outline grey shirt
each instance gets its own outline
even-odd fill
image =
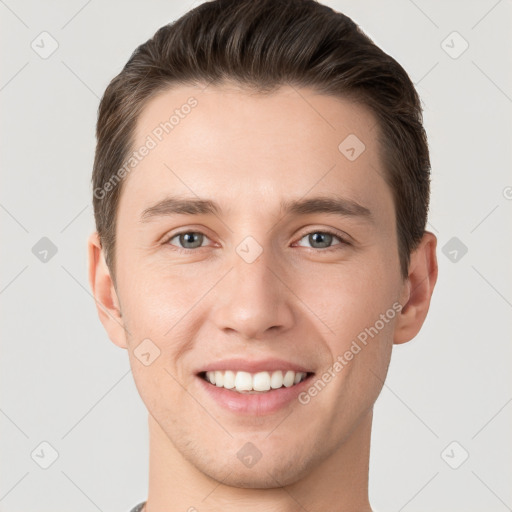
[[[135,506],[130,512],[141,512],[146,502],[144,501]]]

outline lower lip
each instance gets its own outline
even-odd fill
[[[221,387],[218,387],[197,376],[201,387],[211,398],[221,406],[230,411],[235,413],[259,416],[274,413],[278,411],[297,399],[299,393],[307,387],[313,374],[310,374],[301,382],[288,388],[284,387],[266,392],[258,393],[241,393]]]

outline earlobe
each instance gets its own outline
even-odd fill
[[[126,333],[119,300],[107,265],[105,259],[98,234],[95,230],[89,237],[88,242],[89,274],[89,282],[96,304],[98,315],[111,341],[121,348],[127,348]]]
[[[438,270],[436,251],[437,239],[433,233],[426,231],[419,245],[411,254],[408,277],[405,282],[401,299],[402,310],[395,324],[394,343],[399,344],[409,341],[417,335],[423,324],[428,312],[433,291],[437,280]]]

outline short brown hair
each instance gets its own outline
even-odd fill
[[[226,79],[260,92],[271,92],[286,84],[301,87],[311,87],[323,94],[350,99],[369,108],[377,119],[382,162],[385,170],[385,179],[392,192],[395,206],[399,256],[402,276],[407,278],[410,255],[424,235],[427,218],[430,189],[430,164],[427,140],[423,125],[421,103],[413,84],[402,66],[373,43],[349,17],[313,0],[215,0],[203,3],[174,22],[160,28],[151,39],[136,49],[122,70],[109,84],[99,105],[96,135],[97,142],[92,179],[94,192],[93,199],[96,226],[107,263],[115,282],[116,213],[123,182],[119,186],[105,187],[123,166],[132,148],[137,119],[150,98],[162,91],[176,85],[209,84],[222,84]]]

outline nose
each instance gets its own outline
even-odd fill
[[[238,256],[233,259],[233,268],[218,286],[215,300],[216,304],[213,315],[213,319],[217,327],[225,333],[236,333],[238,337],[248,340],[267,339],[271,336],[280,335],[292,327],[295,320],[293,306],[294,296],[287,283],[286,273],[281,266],[275,264],[270,255],[264,251],[253,263],[248,263]]]

